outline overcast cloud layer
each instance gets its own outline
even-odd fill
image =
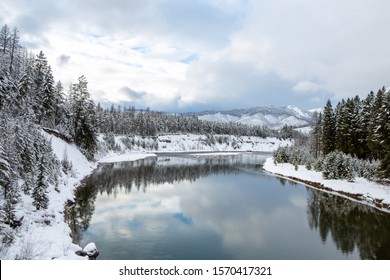
[[[389,22],[390,1],[384,0],[323,0],[312,1],[308,0],[253,0],[241,1],[235,0],[199,1],[167,0],[120,0],[100,1],[2,0],[0,4],[0,23],[19,28],[23,45],[34,52],[43,50],[53,68],[55,78],[67,85],[83,74],[88,78],[90,91],[96,102],[126,104],[160,110],[180,112],[207,109],[222,109],[241,108],[262,105],[296,105],[307,109],[323,106],[329,97],[334,101],[360,94],[363,98],[371,91],[390,84],[390,45]]]

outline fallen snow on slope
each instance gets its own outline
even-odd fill
[[[64,209],[66,202],[74,200],[74,191],[82,179],[93,171],[96,165],[88,161],[85,157],[74,144],[70,144],[58,138],[42,132],[45,137],[51,141],[53,151],[59,160],[63,159],[65,152],[72,165],[72,171],[66,174],[61,171],[57,188],[51,184],[48,189],[49,204],[47,210],[36,210],[32,203],[32,198],[28,195],[22,194],[22,203],[17,212],[17,218],[23,218],[21,226],[17,229],[14,242],[9,248],[3,248],[1,258],[2,259],[86,259],[76,255],[75,252],[82,249],[77,245],[72,243],[71,231],[64,217]]]

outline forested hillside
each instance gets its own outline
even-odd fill
[[[390,90],[383,87],[376,93],[370,92],[366,98],[362,100],[358,96],[339,102],[334,109],[330,101],[327,102],[322,113],[315,114],[309,142],[304,145],[307,149],[301,147],[289,148],[281,148],[275,152],[275,162],[289,162],[296,166],[303,163],[309,169],[313,168],[317,171],[322,171],[325,179],[347,179],[351,181],[356,177],[364,177],[371,180],[375,179],[388,180],[390,176]]]
[[[18,28],[11,29],[5,24],[0,30],[0,179],[1,193],[0,232],[3,244],[12,243],[14,236],[11,229],[20,226],[22,217],[16,217],[17,205],[23,202],[21,197],[30,197],[34,208],[38,211],[47,209],[49,202],[48,190],[49,186],[54,187],[58,192],[59,177],[62,173],[69,171],[66,153],[62,159],[57,158],[53,153],[52,146],[44,136],[42,127],[49,131],[59,131],[63,138],[70,142],[76,143],[86,156],[92,160],[97,144],[95,106],[89,94],[85,77],[81,75],[76,84],[72,84],[66,97],[61,82],[55,82],[51,68],[43,52],[34,55],[20,45]]]

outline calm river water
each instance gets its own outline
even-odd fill
[[[83,246],[90,242],[95,242],[100,252],[98,259],[186,259],[350,259],[390,259],[390,215],[360,204],[264,173],[261,169],[261,164],[268,155],[250,154],[222,157],[203,157],[199,158],[183,155],[162,155],[158,157],[132,162],[101,165],[84,183],[85,187],[78,189],[76,205],[69,210],[68,221],[72,229],[74,242]]]

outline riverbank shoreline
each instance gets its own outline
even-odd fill
[[[301,183],[307,186],[352,200],[372,207],[384,212],[390,213],[390,186],[385,185],[369,181],[363,178],[356,178],[354,182],[349,182],[341,180],[326,180],[322,178],[322,172],[307,170],[305,166],[299,166],[297,171],[293,165],[286,163],[281,163],[275,164],[272,157],[269,157],[263,165],[263,170],[270,174],[293,181]]]

